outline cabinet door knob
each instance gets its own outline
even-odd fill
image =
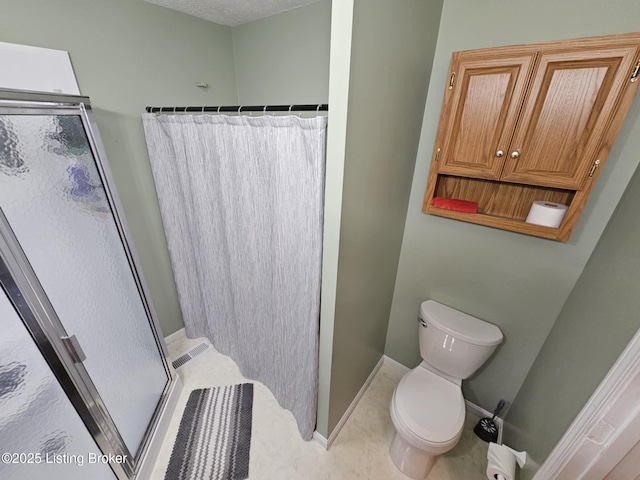
[[[501,150],[499,150],[496,152],[496,156],[498,157],[502,157],[504,154],[505,153]]]
[[[515,150],[517,151],[512,152],[511,154],[511,158],[516,159],[519,157],[519,151]]]

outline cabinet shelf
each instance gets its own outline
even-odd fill
[[[501,229],[545,238],[555,240],[562,240],[562,229],[547,227],[526,223],[524,220],[520,220],[481,213],[466,213],[438,208],[431,206],[428,210],[429,214],[467,222]]]
[[[575,196],[575,190],[571,190],[549,187],[545,187],[466,177],[439,174],[437,177],[433,197],[440,197],[471,201],[478,203],[478,212],[490,216],[524,221],[525,220],[534,201],[543,201],[560,203],[570,206]]]
[[[526,223],[525,220],[534,201],[544,201],[562,203],[572,208],[573,201],[576,196],[576,191],[556,188],[511,183],[466,177],[447,175],[437,175],[434,192],[431,197],[441,197],[476,202],[478,206],[478,213],[463,213],[435,207],[426,202],[423,209],[426,213],[493,227],[557,240],[562,239],[563,233],[562,228],[552,228]],[[564,218],[572,218],[569,214]]]

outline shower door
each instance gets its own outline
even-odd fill
[[[72,478],[89,478],[97,480],[111,480],[116,478],[107,464],[88,461],[90,455],[101,455],[101,452],[41,354],[6,294],[0,289],[0,378],[0,452],[2,456],[0,463],[0,479],[28,479],[47,478],[51,480],[66,480]]]
[[[111,467],[119,478],[132,478],[170,384],[171,374],[152,309],[116,198],[95,125],[87,112],[88,100],[59,102],[55,105],[39,102],[0,102],[0,252],[7,271],[2,286],[16,306],[22,303],[22,317],[37,345],[104,454],[113,454]],[[31,324],[24,320],[33,317]]]

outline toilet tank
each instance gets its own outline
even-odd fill
[[[419,333],[420,352],[423,360],[436,369],[452,377],[459,379],[465,379],[469,377],[479,369],[491,355],[503,339],[503,334],[497,326],[432,300],[427,300],[421,304],[420,314],[421,322]]]

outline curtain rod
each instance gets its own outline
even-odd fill
[[[298,104],[294,105],[266,105],[246,106],[242,105],[234,106],[199,106],[157,107],[147,106],[145,110],[149,113],[175,113],[198,112],[203,113],[207,112],[224,113],[257,112],[288,112],[311,111],[328,111],[328,104]]]

